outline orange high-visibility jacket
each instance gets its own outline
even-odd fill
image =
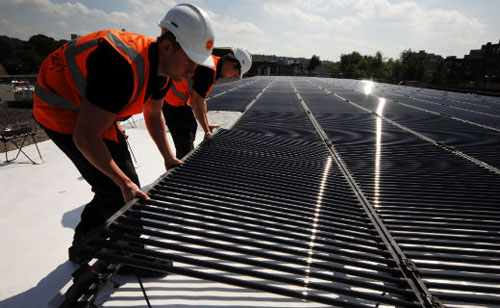
[[[35,90],[33,111],[35,119],[45,127],[60,133],[73,134],[79,110],[83,104],[87,85],[86,79],[87,75],[86,61],[88,56],[96,49],[101,41],[105,40],[112,46],[126,59],[133,69],[134,77],[134,90],[128,103],[117,115],[117,119],[140,113],[143,109],[150,68],[148,56],[149,45],[157,40],[137,34],[121,31],[105,30],[89,34],[67,43],[59,48],[45,59],[41,66],[38,77],[38,83]],[[117,141],[116,128],[112,125],[103,133],[103,138]]]
[[[193,82],[192,78],[189,77],[184,80],[180,82],[173,81],[165,97],[166,102],[170,105],[175,106],[179,106],[190,105],[190,99],[192,91]],[[221,58],[213,55],[212,56],[215,68],[217,68],[218,63]],[[216,69],[213,70],[214,75],[213,82],[208,91],[207,90],[207,95],[209,94],[212,88],[216,81],[215,79],[216,75]],[[196,76],[193,77],[196,78]]]

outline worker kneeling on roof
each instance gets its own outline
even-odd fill
[[[252,64],[251,54],[245,48],[231,48],[230,52],[222,57],[212,56],[215,65],[215,69],[204,66],[198,66],[193,77],[189,77],[185,80],[181,82],[174,81],[168,91],[165,97],[165,103],[163,107],[163,111],[167,126],[172,136],[175,145],[177,158],[181,159],[194,148],[194,143],[197,127],[197,119],[205,133],[205,139],[211,135],[215,126],[210,125],[208,121],[207,114],[206,97],[210,92],[214,84],[218,81],[224,78],[242,77],[250,68]]]
[[[214,63],[211,56],[214,39],[214,29],[211,19],[202,9],[190,4],[179,4],[168,11],[160,23],[162,34],[156,39],[124,31],[104,30],[89,34],[67,43],[46,58],[41,66],[34,98],[34,117],[58,147],[69,157],[85,179],[90,184],[95,195],[83,211],[80,222],[75,230],[73,246],[91,230],[99,226],[126,203],[136,197],[148,199],[147,194],[140,190],[140,186],[123,133],[118,124],[119,119],[143,112],[149,133],[160,151],[167,169],[183,162],[175,158],[167,140],[164,120],[161,110],[170,79],[179,82],[192,75],[198,65],[214,68]],[[70,255],[70,260],[78,260],[78,256]]]

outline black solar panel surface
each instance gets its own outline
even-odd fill
[[[330,90],[347,99],[374,112],[381,108],[380,112],[385,117],[426,136],[438,142],[442,143],[490,165],[500,170],[500,130],[496,129],[500,121],[500,116],[491,123],[493,113],[486,115],[475,114],[476,120],[470,117],[464,116],[457,118],[451,118],[447,115],[456,116],[448,112],[449,108],[445,107],[444,114],[436,114],[425,111],[436,111],[431,108],[426,108],[419,106],[420,109],[410,108],[409,106],[416,106],[405,99],[400,97],[395,101],[390,99],[392,96],[386,91],[382,92],[376,91],[377,95],[367,95],[350,90],[346,90],[341,86],[319,81],[317,84],[325,87]],[[468,120],[469,122],[460,121],[460,119]],[[381,104],[381,99],[385,100]]]
[[[500,207],[498,201],[500,194],[500,179],[499,175],[482,168],[452,153],[423,140],[361,109],[319,89],[312,89],[307,81],[297,81],[296,85],[305,101],[333,142],[350,171],[405,253],[415,261],[428,285],[439,298],[449,303],[464,301],[489,306],[500,304],[500,236]],[[349,95],[349,100],[362,106],[379,101],[379,98],[354,93]],[[404,125],[405,121],[398,121],[397,110],[390,109],[388,116],[384,108],[384,115]],[[484,142],[476,141],[477,152],[481,152]],[[471,133],[480,139],[481,133],[473,129]],[[452,293],[443,290],[460,290],[462,293]],[[425,122],[426,118],[419,118],[415,113],[416,120]],[[411,116],[405,115],[410,121],[414,121]],[[339,91],[341,97],[347,93]],[[434,136],[440,136],[439,132],[434,132]],[[329,86],[330,91],[337,89]]]
[[[255,103],[242,117],[233,127],[235,129],[264,134],[271,136],[277,136],[315,141],[320,141],[304,110],[301,106],[288,80],[286,79],[281,79],[273,82],[270,86]]]
[[[181,265],[172,271],[206,278],[207,268],[217,271],[209,279],[255,288],[342,307],[372,307],[380,302],[401,307],[416,307],[414,297],[395,269],[384,246],[377,237],[372,225],[322,144],[235,131],[222,131],[192,155],[183,166],[177,168],[149,191],[151,200],[138,202],[111,224],[105,233],[109,240],[93,242],[99,246],[118,249],[120,254],[110,250],[97,253],[98,257],[111,261],[120,260],[129,264],[155,267],[154,261],[148,264],[144,257],[170,259],[177,262],[201,266],[198,270],[184,271]],[[139,232],[148,237],[143,240],[136,240],[126,232]],[[140,243],[151,245],[146,249],[133,249]],[[113,244],[118,240],[126,240],[128,245]],[[119,256],[125,252],[132,254],[122,260]],[[249,278],[234,277],[233,273],[238,273]],[[130,227],[140,223],[145,229]]]
[[[231,86],[222,85],[225,90],[219,93],[221,95],[215,96],[210,96],[207,100],[207,109],[210,111],[236,111],[243,112],[247,107],[270,81],[267,79],[257,79],[250,81],[242,81],[230,83]],[[214,86],[213,92],[219,88]],[[226,93],[222,93],[226,90]]]
[[[102,259],[158,269],[343,307],[398,307],[431,306],[420,301],[412,283],[421,282],[448,307],[500,307],[500,178],[498,158],[499,140],[497,111],[500,101],[492,98],[389,85],[371,84],[372,94],[364,94],[367,82],[313,78],[261,77],[224,85],[208,102],[209,109],[241,111],[248,109],[231,130],[223,130],[196,150],[185,163],[159,180],[149,191],[151,201],[140,200],[111,221],[102,238],[92,241],[92,253]],[[401,256],[410,258],[417,266],[416,280],[409,284],[401,270]],[[389,233],[374,225],[372,214],[366,207],[372,208]],[[164,260],[174,260],[174,269],[163,265]],[[326,143],[320,141],[321,130],[325,132],[328,139]],[[131,233],[142,233],[144,238],[139,240]],[[182,264],[197,265],[197,270]],[[145,249],[131,243],[148,245]],[[310,117],[320,126],[315,128]],[[338,158],[344,165],[340,169]]]

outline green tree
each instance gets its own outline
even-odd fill
[[[400,57],[401,69],[401,79],[406,80],[423,81],[425,73],[425,57],[408,49],[402,52]]]
[[[6,71],[10,74],[22,74],[22,66],[21,61],[19,58],[19,50],[22,49],[25,42],[16,38],[12,38],[5,36],[0,36],[0,62]]]
[[[368,70],[371,78],[375,78],[378,79],[382,78],[383,72],[382,74],[384,64],[383,61],[383,57],[381,52],[377,51],[374,57],[369,57]]]
[[[43,59],[32,46],[27,42],[22,49],[18,53],[18,58],[20,65],[21,74],[27,74],[36,73],[38,70],[38,68],[41,63]]]
[[[331,68],[333,76],[338,77],[341,72],[340,67],[340,62],[322,61],[322,65],[325,65]]]
[[[445,61],[443,60],[441,60],[436,66],[434,70],[432,71],[432,75],[430,81],[430,83],[439,85],[443,84],[443,81],[445,77],[446,71]]]
[[[33,49],[41,58],[45,58],[60,46],[58,42],[53,39],[41,34],[39,34],[31,37],[28,41],[29,44]]]
[[[42,61],[45,58],[56,49],[68,41],[62,40],[57,41],[44,35],[39,34],[33,36],[27,41],[23,41],[16,38],[12,38],[5,36],[0,36],[0,63],[4,67],[8,74],[27,74],[36,73]]]
[[[8,37],[4,36],[0,36],[0,63],[5,63],[6,61],[13,60],[16,56],[16,47],[13,41]]]
[[[393,82],[400,81],[399,76],[395,76],[394,73],[396,65],[396,61],[394,59],[390,58],[385,62],[384,61],[381,71],[381,79],[386,81]]]
[[[363,58],[358,52],[353,52],[350,54],[341,54],[340,68],[342,75],[347,78],[352,78],[357,76],[354,75],[359,75],[360,73],[360,69],[362,66],[362,64],[359,68],[358,65],[362,62]]]
[[[310,60],[307,67],[307,70],[313,71],[317,66],[321,65],[321,61],[319,56],[315,55],[313,55]]]

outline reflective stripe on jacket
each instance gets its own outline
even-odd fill
[[[130,99],[125,107],[117,114],[116,119],[125,117],[142,112],[143,108],[150,68],[148,54],[149,47],[156,39],[137,34],[121,31],[105,30],[89,34],[67,43],[56,50],[43,61],[39,72],[37,85],[35,90],[33,111],[35,119],[44,126],[50,129],[61,133],[72,134],[74,130],[79,110],[83,104],[87,85],[86,79],[87,75],[86,61],[88,56],[96,49],[101,41],[105,40],[118,51],[131,66],[134,76],[134,88]],[[113,124],[103,133],[103,138],[117,141],[116,131]]]
[[[192,94],[193,79],[189,77],[184,80],[180,82],[173,81],[171,86],[165,97],[166,102],[170,105],[175,106],[180,106],[191,105],[189,100]],[[213,70],[214,75],[213,82],[208,91],[207,92],[207,96],[211,90],[216,81],[215,79],[216,75],[216,70]],[[216,68],[221,57],[214,56],[212,56]],[[196,78],[196,76],[193,77]]]

